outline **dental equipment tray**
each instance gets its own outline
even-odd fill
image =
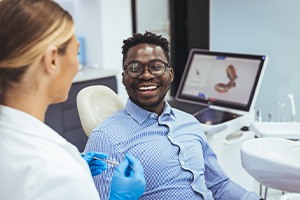
[[[251,124],[250,129],[251,130],[255,133],[257,137],[269,137],[282,138],[298,140],[300,139],[300,123],[298,122],[253,122],[255,123]]]

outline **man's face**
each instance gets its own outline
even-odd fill
[[[165,72],[161,75],[157,77],[150,73],[149,66],[146,65],[141,75],[135,78],[129,75],[125,70],[122,75],[123,75],[123,83],[131,100],[132,101],[141,107],[147,110],[160,114],[164,106],[164,98],[167,92],[174,77],[173,69],[169,67],[166,68]],[[124,63],[126,65],[131,62],[136,61],[145,64],[151,62],[149,61],[158,60],[168,63],[167,59],[162,48],[159,46],[151,44],[143,43],[144,44],[139,44],[130,48],[127,53],[127,57]]]

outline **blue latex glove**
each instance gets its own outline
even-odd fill
[[[144,176],[144,171],[142,166],[140,162],[134,157],[130,155],[126,155],[125,158],[116,168],[113,175],[112,180],[110,196],[110,200],[124,200],[128,199],[132,200],[136,200],[144,193],[146,186],[146,182]]]
[[[95,176],[101,174],[102,172],[103,171],[107,169],[107,163],[104,161],[98,160],[93,158],[95,157],[104,159],[108,157],[108,155],[103,153],[97,152],[90,152],[86,154],[82,154],[82,158],[84,158],[88,164],[91,172],[92,176]]]

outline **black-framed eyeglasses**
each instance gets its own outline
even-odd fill
[[[153,75],[157,77],[162,75],[166,70],[167,67],[170,67],[169,64],[164,62],[160,60],[152,60],[147,63],[144,64],[140,62],[136,61],[129,62],[127,65],[124,65],[123,70],[127,72],[130,76],[135,78],[138,77],[143,74],[144,70],[144,69],[147,65],[148,69],[148,71]]]

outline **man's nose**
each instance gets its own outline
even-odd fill
[[[152,78],[154,76],[150,71],[148,66],[146,64],[143,69],[143,71],[141,75],[138,77],[142,77],[144,78],[147,77],[145,78],[150,77]]]

